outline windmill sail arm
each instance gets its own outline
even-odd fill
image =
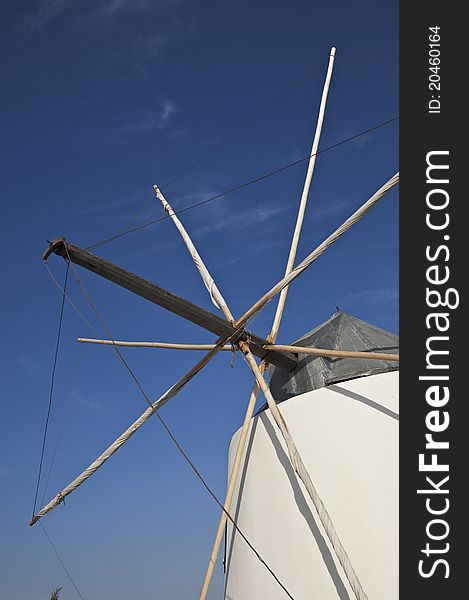
[[[99,469],[138,429],[154,414],[165,404],[179,393],[184,386],[209,363],[212,358],[222,349],[226,341],[226,338],[220,338],[212,349],[158,399],[148,407],[142,415],[135,421],[92,463],[68,485],[62,490],[32,518],[29,525],[33,525],[43,516],[59,505],[64,499],[81,485]]]
[[[287,345],[281,345],[271,344],[273,345],[268,345],[264,348],[271,350],[287,350],[293,353],[318,356],[340,358],[352,358],[373,360],[390,361],[399,362],[399,355],[390,353],[365,351],[356,351],[338,350],[318,348]]]
[[[203,282],[209,293],[213,304],[218,308],[226,315],[229,311],[226,303],[213,278],[206,267],[190,237],[179,218],[177,217],[172,208],[162,193],[158,186],[154,185],[155,194],[162,204],[164,209],[169,215],[180,234],[202,278]]]
[[[63,238],[57,238],[44,253],[43,257],[46,261],[52,252],[106,279],[157,305],[194,323],[216,335],[223,335],[232,331],[231,325],[227,324],[224,319],[182,298],[171,292],[148,281],[143,278],[70,243]]]
[[[250,340],[252,353],[261,358],[265,358],[268,354],[270,362],[291,370],[296,367],[297,361],[293,354],[272,352],[264,350],[263,345],[268,344],[266,340],[250,332],[244,331],[243,326],[235,327],[225,319],[206,310],[120,267],[68,242],[63,238],[58,238],[52,242],[43,255],[46,261],[52,252],[71,261],[76,264],[148,300],[220,337],[233,338],[234,333],[236,338]],[[239,328],[239,332],[234,331]]]
[[[333,46],[330,52],[328,67],[324,84],[316,127],[306,176],[286,267],[285,276],[293,269],[309,193],[315,165],[325,112],[326,104],[332,73],[336,50]],[[259,388],[256,384],[252,392],[246,412],[240,440],[232,468],[224,505],[225,510],[230,510],[231,501],[238,474],[239,469],[247,438],[247,432],[254,408]],[[213,573],[227,519],[226,514],[222,512],[212,551],[199,600],[205,600]],[[278,335],[288,292],[288,286],[281,291],[271,330],[267,340],[274,344]],[[265,361],[261,361],[260,372],[263,376],[266,365]]]
[[[83,343],[87,343],[105,345],[131,347],[145,347],[163,349],[190,350],[210,350],[214,348],[216,344],[195,344],[175,343],[161,342],[139,341],[126,341],[106,339],[88,338],[79,337],[76,341]],[[237,350],[236,346],[230,345],[223,346],[220,350],[223,351],[228,351],[232,352]]]

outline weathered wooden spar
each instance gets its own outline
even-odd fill
[[[263,347],[268,341],[243,328],[236,332],[230,322],[134,274],[85,250],[78,248],[61,237],[53,241],[43,254],[43,259],[47,260],[51,253],[58,255],[148,300],[220,337],[226,336],[232,340],[234,344],[238,339],[246,341],[249,337],[251,350],[257,356],[264,359],[269,353],[269,362],[281,365],[291,370],[297,365],[297,358],[290,353],[265,351]]]
[[[199,599],[206,599],[224,531],[228,520],[237,528],[230,512],[242,459],[244,455],[258,393],[261,390],[266,399],[270,417],[280,433],[286,449],[287,461],[304,487],[301,492],[314,508],[348,584],[356,600],[369,600],[361,581],[339,536],[332,518],[320,496],[301,456],[292,432],[273,392],[274,382],[270,388],[263,375],[269,364],[273,364],[277,372],[284,372],[290,377],[300,371],[308,360],[355,360],[375,361],[369,370],[399,362],[399,355],[390,353],[392,345],[360,346],[352,350],[336,345],[330,348],[307,346],[303,339],[292,345],[276,344],[289,285],[308,268],[331,246],[372,208],[399,180],[399,173],[395,174],[341,225],[295,267],[296,255],[317,155],[335,56],[335,48],[331,48],[309,163],[284,276],[240,317],[235,318],[184,226],[158,187],[154,186],[155,194],[182,237],[214,305],[222,311],[224,317],[215,314],[88,251],[71,244],[62,237],[55,239],[44,252],[43,257],[46,261],[53,254],[96,274],[192,323],[217,336],[215,343],[190,344],[167,342],[137,342],[106,339],[77,338],[80,342],[114,346],[141,347],[183,350],[208,350],[207,354],[153,403],[145,396],[150,407],[133,423],[93,462],[47,504],[33,516],[30,526],[57,506],[93,474],[162,406],[176,395],[220,351],[241,351],[254,377],[254,387],[249,400],[234,456],[223,508]],[[265,340],[246,328],[251,318],[278,294],[279,301],[270,333]],[[260,364],[256,362],[254,355],[261,359]],[[389,409],[387,415],[395,414]],[[326,338],[326,347],[331,338]]]
[[[397,354],[362,351],[335,350],[320,348],[313,348],[289,345],[267,344],[263,349],[271,351],[286,351],[296,354],[306,354],[320,356],[324,356],[339,358],[364,358],[372,360],[399,361],[399,355]],[[77,341],[83,343],[89,343],[101,345],[132,347],[145,347],[163,349],[186,350],[209,350],[214,348],[215,344],[186,344],[161,342],[139,341],[106,340],[91,338],[84,338],[78,337]],[[221,348],[221,351],[235,351],[239,349],[236,346],[226,345]]]

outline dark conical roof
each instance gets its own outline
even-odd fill
[[[320,357],[309,355],[300,355],[300,359],[296,368],[290,372],[277,367],[273,370],[270,386],[273,395],[278,403],[293,396],[326,386],[330,384],[355,378],[399,369],[399,363],[395,362],[369,359]],[[325,322],[297,340],[293,344],[298,346],[338,350],[359,351],[369,351],[385,353],[397,353],[399,348],[399,337],[394,334],[359,319],[342,311],[338,310]]]

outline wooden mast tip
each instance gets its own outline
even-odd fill
[[[51,253],[54,253],[63,256],[65,255],[64,248],[66,242],[65,238],[63,236],[56,238],[51,242],[50,241],[48,248],[43,252],[42,259],[47,261]]]

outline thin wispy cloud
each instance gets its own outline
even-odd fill
[[[247,252],[243,252],[235,255],[229,259],[224,262],[225,267],[231,266],[243,261],[249,260],[254,256],[261,253],[265,252],[274,248],[278,248],[282,247],[281,242],[276,241],[272,240],[268,240],[260,243],[259,240],[254,247],[249,247]]]
[[[80,406],[87,410],[95,412],[109,412],[105,404],[99,401],[94,400],[88,397],[85,397],[82,393],[75,389],[70,391],[68,399],[74,406]]]
[[[99,22],[100,21],[107,24],[120,15],[132,13],[142,13],[146,11],[171,9],[179,5],[181,0],[79,0],[78,2],[73,0],[40,0],[37,4],[36,9],[28,13],[25,18],[25,22],[26,28],[32,31],[41,29],[60,15],[72,9],[80,11],[82,15]]]
[[[175,200],[172,204],[172,207],[176,210],[178,210],[189,204],[192,204],[200,202],[212,197],[218,194],[222,188],[207,188],[196,190],[192,192],[188,193],[182,193],[177,194]],[[186,187],[192,187],[193,183],[189,183]],[[167,193],[171,196],[171,191]]]
[[[374,133],[370,132],[359,137],[352,141],[353,144],[360,149],[374,142],[376,136]]]
[[[361,130],[366,128],[361,124],[353,122],[348,124],[344,129],[337,129],[331,140],[331,144],[345,140],[354,136]],[[377,140],[377,134],[380,132],[373,131],[355,137],[346,144],[359,150],[361,150],[371,144],[374,144]]]
[[[106,105],[102,102],[99,108],[82,129],[78,131],[75,140],[87,145],[94,144],[126,144],[136,136],[154,132],[165,132],[165,136],[171,139],[179,134],[181,120],[177,118],[180,112],[175,102],[167,98],[154,100],[153,105],[148,104],[144,107],[138,105],[131,109],[127,107],[123,108],[112,105]]]
[[[67,0],[42,0],[38,5],[36,10],[31,12],[26,15],[25,22],[26,28],[32,31],[38,30],[59,15],[65,8],[68,3]]]
[[[173,118],[177,111],[176,106],[169,100],[164,100],[156,110],[141,110],[127,119],[123,126],[123,130],[128,133],[141,133],[151,131],[168,129],[172,124]]]
[[[147,37],[143,36],[138,36],[134,39],[132,52],[135,62],[137,71],[141,74],[147,74],[150,64],[152,64],[159,58],[170,42],[170,40],[167,35],[161,34],[155,34]]]
[[[115,15],[120,12],[140,12],[152,9],[160,9],[172,8],[180,3],[180,0],[105,0],[101,2],[101,10],[105,13],[111,16]]]
[[[327,205],[318,207],[317,209],[313,207],[311,210],[312,217],[315,221],[325,219],[336,215],[341,213],[350,206],[350,203],[346,201],[341,201],[339,202],[331,202]]]
[[[212,219],[200,226],[192,229],[192,233],[197,236],[215,233],[227,228],[234,230],[243,228],[256,226],[270,222],[291,207],[283,205],[279,207],[263,206],[257,207],[253,209],[241,211],[227,215],[224,218]]]
[[[30,376],[36,376],[41,370],[39,364],[34,360],[26,356],[16,358],[16,362],[19,368],[26,374]]]
[[[134,225],[138,222],[147,217],[151,204],[150,200],[152,191],[142,189],[131,194],[110,199],[106,198],[99,198],[92,203],[81,206],[70,207],[70,216],[75,219],[93,220],[94,223],[98,222],[112,224],[116,227],[133,224]]]
[[[175,235],[171,241],[163,242],[157,241],[153,244],[141,245],[136,249],[132,251],[128,254],[128,258],[133,260],[138,259],[143,259],[152,256],[159,255],[163,252],[173,251],[174,249],[179,248],[184,246],[184,243],[181,237]]]
[[[116,26],[121,26],[127,34],[123,37],[118,50],[109,50],[107,60],[113,59],[122,62],[124,56],[133,63],[133,69],[127,72],[127,77],[145,78],[155,73],[156,64],[170,44],[185,36],[179,20],[170,19],[162,20],[163,13],[168,13],[178,7],[184,0],[38,0],[36,8],[23,15],[22,28],[29,33],[36,32],[47,27],[64,26],[75,30],[92,27],[96,29],[109,31]],[[138,28],[128,26],[127,22],[131,17],[154,19],[156,26],[151,33],[141,33]]]
[[[371,304],[394,303],[398,301],[399,295],[398,290],[394,288],[375,288],[347,294],[344,298],[349,302],[357,304]]]
[[[91,394],[87,395],[81,391],[75,388],[71,388],[59,383],[56,386],[57,391],[63,399],[73,407],[76,408],[80,407],[93,412],[101,412],[110,415],[108,406],[103,402],[93,399]]]

